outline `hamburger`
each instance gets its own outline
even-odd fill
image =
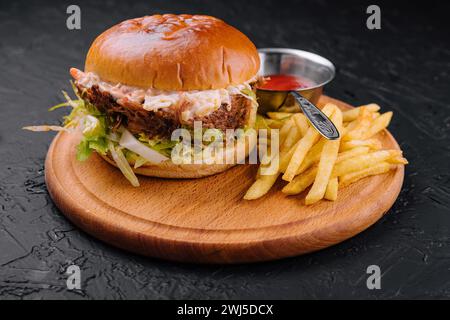
[[[77,99],[72,99],[64,92],[67,101],[54,107],[71,106],[73,111],[65,118],[64,126],[27,127],[32,130],[50,130],[81,131],[82,137],[77,149],[77,158],[82,161],[95,152],[112,164],[118,167],[133,185],[140,185],[135,174],[168,178],[198,178],[221,172],[243,160],[252,149],[255,143],[254,127],[257,105],[254,90],[260,63],[256,47],[243,33],[219,19],[210,16],[165,14],[140,17],[124,21],[105,31],[94,40],[87,54],[84,69],[71,68],[72,83]],[[209,139],[188,139],[185,135],[173,134],[180,130],[192,138],[199,124],[202,138],[208,130]],[[245,142],[243,152],[235,152],[240,141]],[[223,161],[231,153],[233,161]],[[198,158],[205,161],[191,161]],[[202,157],[207,150],[207,157]],[[230,130],[235,134],[228,134]]]

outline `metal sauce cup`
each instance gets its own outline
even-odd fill
[[[323,90],[324,85],[331,81],[334,77],[335,73],[335,67],[330,61],[316,54],[301,50],[284,48],[263,48],[258,50],[261,62],[259,73],[260,76],[279,75],[291,75],[311,81],[314,85],[310,87],[296,89],[297,92],[313,104],[317,104]],[[262,114],[272,111],[277,111],[284,105],[294,105],[294,100],[293,96],[289,94],[289,91],[283,91],[263,89],[257,88],[256,92],[259,105],[258,111]]]

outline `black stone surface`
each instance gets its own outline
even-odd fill
[[[82,30],[69,31],[66,27],[66,8],[72,1],[51,2],[37,1],[0,1],[0,299],[30,298],[95,299],[254,298],[450,298],[450,293],[450,102],[450,25],[446,16],[450,8],[449,3],[429,1],[418,6],[410,2],[375,2],[381,6],[382,30],[370,31],[365,27],[367,2],[347,1],[144,1],[140,2],[111,0],[106,2],[74,1],[82,9]],[[204,13],[220,17],[246,33],[258,47],[294,47],[318,53],[331,59],[338,68],[336,79],[326,89],[327,94],[354,104],[375,102],[396,113],[391,128],[410,162],[401,194],[390,213],[365,232],[343,243],[316,253],[269,263],[229,266],[204,266],[173,263],[133,255],[104,244],[80,231],[65,219],[53,204],[46,190],[43,174],[44,158],[53,134],[21,131],[23,125],[57,123],[66,111],[46,112],[47,108],[61,101],[60,89],[69,90],[68,68],[72,66],[82,68],[86,52],[95,36],[111,25],[127,18],[164,12],[183,13]],[[66,267],[74,263],[82,268],[82,290],[69,291],[66,287]],[[366,286],[366,268],[373,264],[379,265],[382,272],[381,290],[368,290]]]

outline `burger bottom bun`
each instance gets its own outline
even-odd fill
[[[179,179],[200,178],[216,174],[224,171],[232,167],[238,163],[243,163],[248,154],[256,147],[256,136],[246,140],[245,152],[242,153],[237,159],[236,163],[230,164],[222,163],[224,164],[175,164],[170,160],[164,161],[158,164],[145,164],[135,169],[133,167],[133,163],[130,163],[132,169],[136,174],[155,177],[175,179]],[[108,153],[107,155],[99,155],[109,163],[117,167],[117,165]]]
[[[212,165],[204,164],[175,164],[169,160],[161,163],[160,164],[144,165],[136,169],[132,168],[135,173],[140,175],[164,178],[180,179],[199,178],[216,174],[224,171],[234,166],[234,164],[210,164]],[[117,167],[114,161],[110,157],[109,155],[101,155],[101,157],[109,163]]]

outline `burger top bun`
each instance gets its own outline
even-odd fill
[[[187,90],[201,90],[225,88],[230,85],[236,85],[252,79],[258,72],[260,63],[258,53],[253,43],[242,33],[233,27],[214,17],[199,15],[180,15],[167,14],[148,16],[127,20],[114,26],[103,33],[95,39],[87,55],[84,71],[96,73],[102,80],[110,82],[145,88],[182,91]]]

